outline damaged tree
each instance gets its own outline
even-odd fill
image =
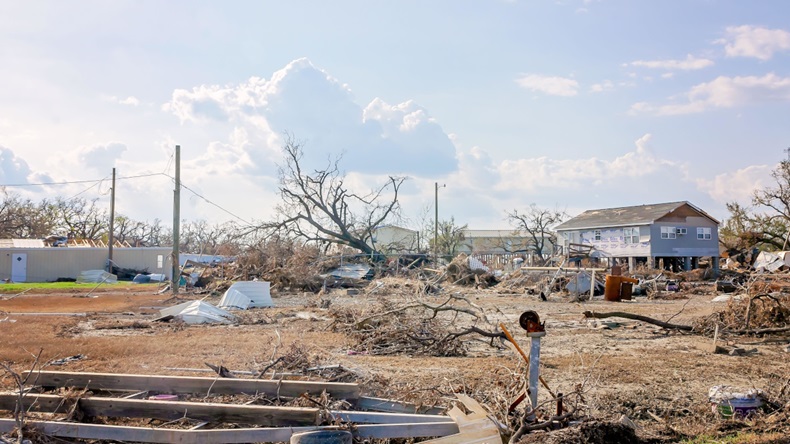
[[[567,212],[556,209],[552,210],[538,207],[534,202],[525,213],[521,213],[517,210],[507,213],[507,219],[517,232],[526,233],[530,239],[532,248],[533,248],[537,257],[542,261],[541,265],[545,264],[546,256],[551,253],[551,250],[556,243],[556,234],[550,229],[557,225],[567,218]]]
[[[720,241],[725,249],[729,250],[731,254],[740,251],[756,248],[771,250],[783,250],[787,248],[790,237],[790,160],[785,160],[780,162],[772,172],[771,176],[775,182],[775,186],[768,186],[754,191],[751,201],[751,207],[745,207],[736,202],[726,203],[730,216],[721,228]]]
[[[338,168],[340,158],[333,160],[324,170],[316,170],[311,173],[304,171],[302,163],[304,151],[301,144],[288,137],[283,148],[286,163],[279,168],[280,185],[279,189],[283,202],[278,208],[278,212],[282,219],[274,224],[274,229],[284,231],[289,236],[323,244],[332,244],[356,248],[376,262],[385,258],[375,247],[373,241],[374,229],[389,219],[397,216],[399,211],[398,191],[406,178],[390,176],[386,184],[364,195],[357,194],[346,185],[344,176]]]

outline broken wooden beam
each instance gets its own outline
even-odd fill
[[[393,400],[380,398],[368,397],[360,397],[357,401],[355,406],[360,409],[380,412],[401,413],[417,413],[433,415],[443,414],[447,409],[444,408],[426,405],[421,405]]]
[[[52,421],[40,421],[27,419],[25,425],[46,435],[55,437],[81,439],[108,440],[126,442],[159,443],[220,444],[260,442],[288,442],[293,433],[305,431],[335,429],[335,427],[298,427],[192,430],[118,426],[110,425],[71,423]],[[353,433],[356,438],[366,439],[417,438],[457,434],[459,429],[456,423],[448,419],[446,422],[420,423],[361,425],[355,427]],[[0,433],[6,433],[15,429],[16,425],[14,419],[0,419]]]
[[[207,403],[90,397],[69,399],[61,396],[37,394],[22,396],[23,409],[49,413],[68,413],[77,401],[77,408],[81,413],[90,417],[133,418],[146,418],[166,420],[176,420],[182,418],[188,418],[203,421],[250,424],[266,426],[308,426],[320,424],[320,411],[316,408],[279,407],[252,405],[236,405],[213,403]],[[13,411],[19,399],[18,394],[0,394],[0,409]]]
[[[64,387],[76,387],[88,390],[115,390],[146,391],[177,394],[237,394],[264,395],[272,397],[297,397],[305,393],[318,396],[325,391],[335,399],[346,399],[353,400],[359,398],[360,390],[358,384],[303,381],[245,379],[232,379],[208,377],[173,376],[125,374],[44,371],[25,372],[25,377],[29,372],[31,383],[47,388]]]
[[[193,402],[181,401],[167,401],[96,397],[69,398],[56,395],[33,394],[21,397],[24,409],[48,413],[67,413],[72,409],[74,402],[78,402],[77,409],[83,414],[91,417],[134,418],[148,418],[166,420],[186,418],[202,421],[249,424],[268,426],[305,426],[321,424],[320,410],[316,408],[306,408]],[[335,419],[353,423],[370,423],[379,424],[444,422],[448,420],[447,416],[416,414],[369,412],[360,411],[328,410],[328,414]],[[17,393],[0,394],[0,410],[13,411],[20,397]]]

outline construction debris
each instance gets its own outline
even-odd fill
[[[55,420],[26,420],[27,427],[53,437],[107,440],[130,442],[279,442],[291,440],[293,435],[309,431],[339,430],[336,424],[344,424],[343,429],[360,439],[414,438],[452,436],[451,440],[438,442],[466,443],[499,441],[499,428],[488,418],[485,408],[468,396],[458,395],[459,401],[473,413],[467,414],[455,407],[448,416],[432,414],[377,412],[375,402],[365,401],[368,412],[334,408],[330,404],[349,405],[361,400],[357,384],[250,379],[225,379],[145,375],[45,372],[35,373],[36,383],[44,390],[80,389],[83,393],[76,399],[53,394],[0,394],[0,410],[14,410],[18,402],[28,411],[55,414]],[[83,423],[76,418],[148,418],[152,427],[140,427]],[[255,404],[245,403],[191,401],[192,397],[221,396],[244,397],[253,392]],[[186,428],[172,428],[180,420],[188,427],[195,421],[213,424],[212,429]],[[0,433],[10,432],[17,426],[14,419],[0,419]],[[116,395],[121,391],[147,393],[152,400]],[[306,399],[319,404],[315,407],[294,406],[289,403]],[[73,418],[63,422],[63,414]]]
[[[157,319],[162,321],[177,318],[188,324],[194,324],[217,323],[229,324],[233,322],[235,318],[231,313],[227,311],[202,301],[196,300],[179,304],[175,306],[160,310],[160,317]]]
[[[77,283],[117,283],[118,277],[103,270],[86,270],[81,272],[77,278]]]
[[[270,293],[270,283],[263,281],[250,281],[246,282],[235,282],[226,291],[218,304],[220,308],[245,310],[249,308],[272,307],[274,306]]]

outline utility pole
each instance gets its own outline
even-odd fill
[[[173,219],[173,241],[172,264],[172,270],[171,285],[173,295],[177,295],[180,282],[180,266],[179,255],[180,233],[180,191],[181,187],[180,174],[180,145],[175,145],[175,185],[174,196]]]
[[[116,181],[116,169],[112,168],[112,175],[111,199],[110,208],[109,230],[108,241],[109,245],[108,260],[108,272],[112,274],[113,260],[114,234],[114,223],[115,203]]]

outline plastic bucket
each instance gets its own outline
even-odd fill
[[[711,403],[712,411],[725,418],[740,417],[747,417],[762,407],[763,403],[762,398],[762,393],[759,389],[738,390],[728,386],[713,386],[709,392],[709,399]]]
[[[757,398],[737,398],[719,402],[712,405],[712,410],[725,418],[738,417],[746,417],[757,411],[763,404],[761,399]]]

